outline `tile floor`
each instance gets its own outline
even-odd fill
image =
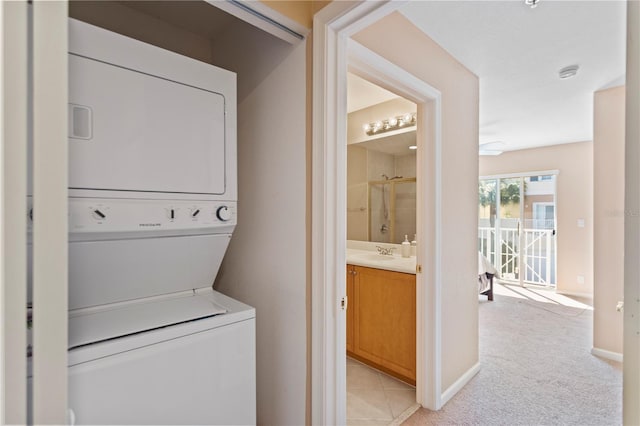
[[[347,357],[347,425],[389,425],[406,410],[416,404],[416,397],[415,388],[359,362]]]

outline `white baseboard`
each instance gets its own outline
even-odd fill
[[[443,406],[473,378],[480,370],[480,363],[478,362],[473,366],[466,372],[455,382],[447,389],[442,393],[441,400],[441,406]]]
[[[580,297],[589,299],[593,299],[593,294],[591,293],[586,293],[574,292],[568,291],[556,290],[556,293],[568,296]]]
[[[421,408],[421,405],[417,403],[416,403],[408,408],[390,423],[388,426],[398,426],[402,425],[402,423],[410,417],[418,410]]]
[[[593,347],[591,350],[592,355],[611,360],[623,363],[623,354],[602,349]]]

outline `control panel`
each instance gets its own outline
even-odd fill
[[[101,198],[69,198],[69,232],[74,233],[156,231],[172,231],[207,228],[228,228],[236,225],[236,202],[216,201],[170,200],[105,199]]]

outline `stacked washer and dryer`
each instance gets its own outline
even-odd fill
[[[256,423],[255,346],[255,309],[211,289],[237,222],[236,131],[236,74],[75,20],[70,20],[69,41],[69,401],[71,417],[79,424],[252,424]]]

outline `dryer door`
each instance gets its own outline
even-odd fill
[[[119,190],[155,192],[210,194],[224,194],[226,189],[225,174],[225,98],[221,94],[80,56],[69,54],[69,132],[70,168],[69,187],[75,189]]]

